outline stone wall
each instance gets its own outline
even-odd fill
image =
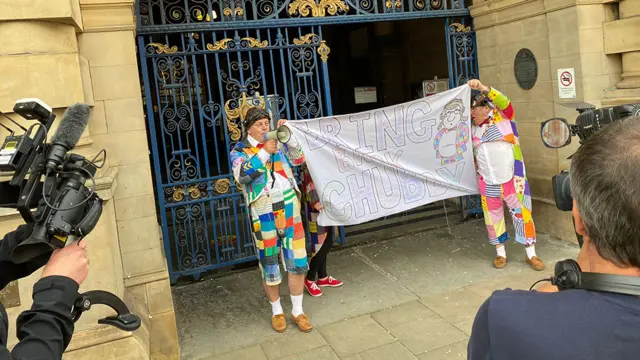
[[[109,308],[97,306],[85,314],[77,324],[73,340],[64,359],[179,359],[179,353],[173,304],[155,211],[149,156],[136,56],[133,0],[33,0],[27,5],[22,2],[0,2],[0,79],[0,110],[22,123],[28,123],[10,112],[16,99],[36,96],[54,108],[58,119],[49,135],[53,134],[66,107],[79,101],[92,105],[89,125],[74,152],[92,157],[104,148],[107,153],[107,162],[96,178],[100,196],[105,200],[103,214],[96,228],[89,237],[90,274],[80,291],[99,289],[110,291],[124,299],[127,304],[143,321],[143,326],[137,332],[129,333],[95,323],[97,319],[111,314]],[[31,288],[41,275],[39,271],[28,278],[18,280],[21,305],[7,309],[14,320],[20,312],[30,307]],[[0,233],[6,233],[23,222],[15,211],[0,210]],[[0,129],[0,139],[8,135]],[[9,344],[16,344],[14,336]]]
[[[553,117],[563,117],[573,123],[578,112],[561,105],[565,103],[584,101],[599,106],[608,105],[612,100],[627,101],[640,95],[637,87],[624,90],[627,98],[621,100],[620,87],[623,76],[635,85],[636,68],[625,64],[620,52],[638,49],[621,37],[612,46],[613,29],[620,27],[616,12],[617,4],[607,4],[600,1],[552,0],[527,0],[479,1],[475,0],[471,9],[477,35],[480,80],[504,92],[513,102],[534,203],[533,215],[538,231],[576,242],[570,214],[556,210],[550,178],[561,170],[568,169],[570,162],[566,159],[579,145],[576,137],[570,146],[557,150],[545,148],[540,137],[540,122]],[[517,84],[514,73],[514,60],[517,52],[523,48],[529,48],[536,58],[538,66],[538,78],[534,88],[525,91]],[[576,99],[560,99],[558,95],[557,69],[562,68],[575,68]],[[625,32],[630,34],[639,33],[627,25]],[[620,9],[625,2],[639,4],[638,0],[623,0]]]

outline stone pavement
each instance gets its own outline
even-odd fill
[[[342,288],[323,289],[324,295],[318,298],[304,297],[304,308],[316,328],[309,334],[300,333],[291,322],[285,334],[276,334],[270,327],[271,309],[260,285],[258,273],[253,270],[173,288],[182,358],[191,360],[294,359],[347,359],[351,360],[380,359],[466,359],[466,346],[477,307],[495,290],[505,288],[528,289],[535,281],[551,275],[555,261],[576,256],[578,245],[539,234],[537,252],[547,265],[546,271],[540,272],[532,271],[524,261],[525,255],[523,246],[511,241],[507,244],[508,265],[499,271],[490,265],[496,251],[487,242],[483,220],[473,220],[445,228],[332,252],[328,259],[329,273],[346,282]],[[281,300],[286,313],[291,307],[286,284],[282,284]]]

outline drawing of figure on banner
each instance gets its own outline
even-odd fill
[[[452,164],[463,159],[463,155],[467,148],[467,144],[469,137],[469,127],[467,123],[468,119],[464,116],[465,112],[465,108],[461,99],[456,98],[446,104],[440,116],[440,122],[438,126],[438,132],[434,140],[434,148],[436,152],[436,157],[440,159],[442,165]]]

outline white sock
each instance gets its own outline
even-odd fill
[[[302,305],[303,301],[303,296],[302,294],[297,296],[291,295],[291,299],[293,307],[292,312],[293,316],[296,317],[303,313],[303,309]]]
[[[528,258],[530,259],[534,256],[536,256],[535,250],[535,246],[533,245],[532,245],[528,247],[525,247],[526,253]]]
[[[274,316],[279,314],[283,314],[284,312],[280,302],[280,298],[279,298],[274,302],[270,302],[270,303],[272,307],[272,312]]]
[[[502,256],[502,257],[506,258],[506,249],[504,245],[496,248],[497,254],[498,256]]]

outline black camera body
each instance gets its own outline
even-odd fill
[[[10,135],[4,142],[0,152],[4,156],[0,161],[0,171],[15,171],[12,179],[2,187],[3,199],[16,193],[16,201],[8,204],[3,201],[0,206],[16,208],[27,223],[34,223],[33,233],[13,250],[11,257],[14,263],[24,263],[36,257],[67,245],[69,237],[82,238],[92,231],[100,217],[102,210],[102,201],[93,190],[86,187],[85,182],[93,179],[98,168],[94,163],[80,155],[68,153],[76,144],[85,128],[89,118],[89,106],[77,104],[68,109],[51,143],[46,142],[47,135],[56,117],[51,108],[38,99],[24,99],[17,102],[12,110],[27,120],[35,121],[23,135]],[[30,211],[35,207],[35,212]]]
[[[27,120],[36,121],[27,130],[13,120],[8,119],[26,132],[16,136],[13,131],[3,125],[12,134],[4,140],[0,153],[0,171],[10,171],[15,172],[10,181],[0,184],[0,207],[17,209],[26,223],[33,224],[33,232],[12,249],[11,260],[14,264],[28,263],[85,237],[94,229],[102,213],[102,200],[95,191],[95,174],[100,167],[95,161],[103,153],[102,165],[106,159],[106,153],[103,149],[91,160],[69,151],[76,146],[90,118],[89,105],[75,103],[66,110],[56,132],[48,143],[47,136],[56,117],[51,108],[38,99],[24,99],[16,102],[13,111]],[[73,311],[73,318],[76,322],[84,312],[94,304],[104,304],[116,311],[117,315],[99,319],[99,323],[115,326],[126,331],[136,330],[141,323],[138,317],[130,313],[125,304],[113,294],[98,290],[78,295]],[[85,185],[89,180],[94,185],[90,188]]]
[[[577,103],[573,104],[564,104],[565,107],[569,107],[574,109],[579,112],[574,125],[569,124],[566,119],[560,118],[554,118],[546,120],[541,123],[541,137],[544,144],[547,148],[559,148],[564,147],[570,144],[572,136],[578,136],[580,146],[603,127],[615,121],[634,116],[640,116],[640,104],[628,104],[599,108],[587,103]],[[552,184],[555,202],[558,209],[562,211],[571,211],[573,207],[573,200],[570,187],[570,174],[568,170],[564,170],[552,177]],[[582,246],[582,238],[578,236],[579,245]]]

